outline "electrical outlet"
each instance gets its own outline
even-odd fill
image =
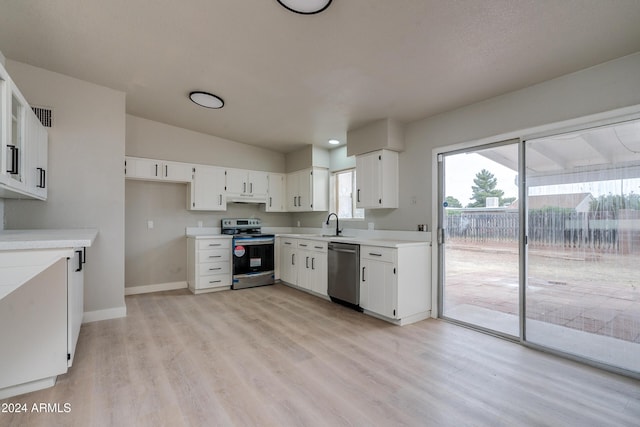
[[[149,221],[148,219],[147,224],[148,229],[153,229],[154,227],[154,221],[150,220]]]

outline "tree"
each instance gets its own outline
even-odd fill
[[[497,179],[492,173],[485,169],[483,169],[477,173],[472,188],[472,202],[467,205],[467,207],[485,207],[487,197],[498,197],[500,206],[502,206],[502,196],[504,195],[504,191],[496,189],[497,183]]]
[[[463,207],[461,202],[459,200],[452,196],[447,196],[445,199],[446,204],[447,202],[447,207],[454,208],[461,208]]]

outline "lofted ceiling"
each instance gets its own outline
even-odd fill
[[[345,142],[346,131],[387,116],[404,122],[430,116],[640,51],[640,0],[334,0],[328,9],[317,15],[295,15],[273,0],[55,0],[0,0],[0,50],[8,58],[126,92],[126,107],[129,114],[285,153],[310,143],[325,146],[331,137]],[[203,109],[190,102],[187,96],[192,89],[213,92],[224,99],[225,107],[219,110]]]

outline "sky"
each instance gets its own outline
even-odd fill
[[[518,188],[516,184],[516,172],[495,162],[475,153],[461,153],[463,154],[451,155],[446,156],[445,170],[446,196],[452,196],[459,200],[464,207],[471,201],[473,181],[482,169],[486,169],[494,175],[497,179],[497,188],[504,191],[504,197],[518,197]]]
[[[504,197],[518,197],[518,189],[516,183],[517,172],[475,153],[462,153],[460,154],[446,156],[445,173],[446,192],[445,196],[452,196],[459,200],[464,207],[471,202],[472,186],[477,173],[485,168],[497,178],[497,188],[504,191]],[[528,192],[530,196],[538,195],[581,193],[590,193],[595,197],[602,195],[640,193],[640,178],[630,178],[628,179],[605,180],[533,187],[529,187]]]

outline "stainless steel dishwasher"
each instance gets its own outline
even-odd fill
[[[359,264],[359,256],[360,246],[356,244],[333,242],[328,243],[328,293],[332,301],[339,303],[358,310],[361,310],[359,306],[360,297]]]

